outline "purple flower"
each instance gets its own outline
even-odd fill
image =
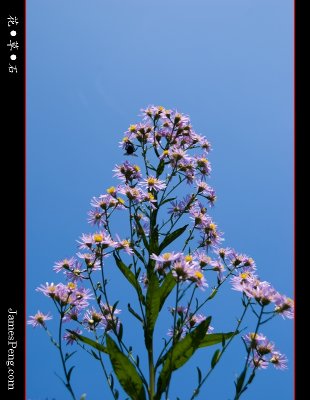
[[[114,176],[115,176],[122,181],[126,183],[131,182],[134,180],[140,180],[142,177],[140,169],[140,167],[136,165],[131,164],[129,161],[125,161],[124,163],[120,165],[116,165],[114,170],[113,168],[114,173],[115,172]]]
[[[275,300],[276,307],[275,308],[275,312],[282,316],[285,320],[285,318],[292,319],[294,318],[294,301],[290,298],[289,298],[284,295],[277,294]]]
[[[72,333],[68,332],[64,334],[63,338],[67,343],[67,345],[73,345],[74,341],[75,343],[77,339],[74,333]],[[82,331],[78,329],[72,331],[79,335],[83,334],[82,333]]]
[[[53,268],[58,274],[60,271],[69,270],[74,268],[77,262],[76,258],[74,257],[72,257],[69,259],[66,258],[62,260],[56,262],[54,267]]]
[[[116,234],[117,239],[117,243],[116,248],[119,249],[123,249],[127,254],[132,255],[133,253],[133,249],[131,248],[131,244],[129,240],[121,240],[119,236],[117,235]]]
[[[169,253],[165,253],[161,255],[157,255],[153,253],[150,257],[152,259],[156,261],[155,270],[159,271],[167,268],[170,267],[171,263],[176,260],[180,258],[183,255],[180,253],[176,253],[173,252]]]
[[[106,217],[104,213],[100,211],[102,210],[98,208],[93,209],[95,210],[91,210],[87,213],[89,217],[87,221],[92,225],[103,226],[107,225],[106,224]]]
[[[41,326],[45,326],[45,321],[53,319],[52,318],[48,312],[48,314],[44,314],[40,311],[38,309],[38,312],[33,316],[28,317],[30,318],[27,322],[27,324],[31,325],[34,327]]]
[[[146,179],[145,179],[141,182],[141,186],[143,186],[147,188],[148,190],[152,191],[152,190],[156,191],[163,190],[166,186],[166,184],[162,181],[152,176],[150,176]]]
[[[288,361],[286,356],[277,351],[274,351],[270,360],[270,364],[271,362],[277,370],[278,369],[282,370],[287,369],[287,363]]]

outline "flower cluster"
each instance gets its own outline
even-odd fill
[[[78,250],[75,256],[62,259],[56,262],[53,268],[56,273],[63,273],[67,283],[47,283],[38,287],[38,291],[52,300],[60,316],[59,335],[70,345],[79,340],[93,348],[90,353],[98,360],[106,353],[113,337],[117,339],[116,345],[140,375],[139,357],[135,358],[131,346],[126,346],[123,337],[123,326],[119,318],[121,310],[116,307],[118,303],[110,303],[107,289],[110,279],[106,276],[117,267],[137,294],[137,299],[128,304],[128,311],[141,323],[145,338],[153,337],[158,314],[169,296],[175,291],[174,307],[169,309],[173,322],[163,349],[156,364],[150,366],[149,376],[155,381],[155,372],[165,361],[170,350],[172,355],[174,346],[188,335],[195,340],[195,350],[203,344],[209,345],[222,343],[222,349],[217,351],[211,363],[212,370],[233,338],[242,330],[241,324],[247,312],[252,312],[258,322],[253,332],[243,337],[247,352],[245,374],[250,365],[254,370],[247,383],[236,384],[236,399],[253,379],[256,369],[264,369],[271,363],[278,369],[286,369],[287,360],[263,334],[258,334],[259,327],[278,315],[292,320],[294,314],[294,304],[293,300],[277,292],[269,282],[260,280],[254,259],[229,247],[222,247],[223,234],[208,212],[216,203],[216,192],[206,181],[212,170],[208,156],[212,146],[205,137],[195,132],[187,115],[159,106],[150,106],[142,110],[143,122],[130,125],[119,145],[126,151],[124,155],[140,157],[135,164],[127,160],[116,165],[113,171],[118,183],[107,188],[106,192],[91,199],[88,220],[94,231],[82,234],[77,242]],[[209,324],[210,318],[201,313],[207,302],[212,300],[226,281],[231,282],[232,289],[241,293],[244,311],[233,332],[210,335],[214,329]],[[36,327],[40,326],[47,330],[46,323],[52,316],[39,311],[29,319],[28,324]],[[115,230],[111,220],[118,211],[121,215],[122,238]],[[70,373],[66,368],[67,356],[61,355],[67,387],[71,394]],[[101,362],[114,398],[118,398],[113,387],[114,383],[105,369],[105,363]],[[152,339],[144,341],[151,361],[154,353]],[[63,334],[63,323],[75,325],[75,329],[69,329]],[[166,250],[177,243],[181,243],[180,251]],[[150,393],[150,398],[161,398],[162,393]],[[170,373],[165,390],[168,398]],[[52,339],[57,348],[62,352],[62,346]],[[147,382],[146,391],[155,390]],[[187,351],[184,360],[195,352]],[[272,311],[266,311],[266,306],[273,306]],[[159,376],[168,368],[163,366]],[[92,335],[95,340],[89,340],[88,335]],[[182,221],[186,216],[186,225]]]
[[[175,326],[168,329],[167,335],[174,338],[178,340],[183,338],[203,321],[207,318],[202,314],[195,314],[191,312],[187,307],[179,306],[176,308],[170,306],[169,310],[173,317],[177,317]],[[207,334],[212,333],[214,329],[211,325],[208,328]]]
[[[250,356],[248,360],[250,366],[256,369],[265,369],[271,364],[277,369],[283,370],[287,368],[287,360],[286,356],[275,350],[275,345],[271,342],[262,334],[252,332],[243,337],[243,341],[244,340],[248,348]]]

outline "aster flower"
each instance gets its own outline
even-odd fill
[[[245,289],[249,290],[252,286],[252,288],[255,286],[260,282],[255,275],[254,275],[250,272],[240,272],[239,275],[232,277],[231,280],[233,290],[240,291],[244,291]]]
[[[101,209],[106,210],[112,207],[112,208],[117,206],[118,202],[116,198],[113,196],[109,194],[104,194],[97,197],[93,197],[90,204],[93,207],[96,209]]]
[[[41,326],[45,326],[45,321],[53,319],[52,318],[52,316],[48,313],[49,314],[44,314],[40,311],[38,309],[38,312],[33,316],[28,317],[30,318],[27,322],[27,324],[31,325],[34,327]]]
[[[235,251],[233,250],[232,249],[227,247],[228,248],[214,248],[214,253],[218,255],[223,259],[224,259],[230,256]]]
[[[145,290],[146,288],[147,290],[149,282],[147,276],[147,274],[146,273],[142,273],[140,277],[138,278],[139,284],[140,282],[143,286]]]
[[[181,201],[179,202],[176,200],[169,203],[171,204],[170,208],[168,208],[168,212],[170,215],[171,213],[173,217],[177,217],[178,216],[183,212],[184,212],[184,202]]]
[[[54,298],[57,292],[57,285],[56,285],[52,282],[50,285],[47,281],[46,284],[41,284],[38,288],[37,286],[36,291],[38,291],[44,294],[45,296]]]
[[[261,369],[265,369],[268,367],[269,363],[269,362],[263,359],[263,358],[256,354],[249,360],[249,364],[252,368]]]
[[[103,317],[103,321],[102,322],[106,331],[112,330],[116,330],[118,333],[120,326],[120,322],[118,317],[117,316],[121,311],[120,309],[114,308],[111,305],[109,306],[101,301],[100,305],[102,312]]]
[[[74,333],[68,332],[64,334],[63,338],[67,343],[65,344],[70,345],[68,344],[73,345],[74,341],[75,343],[77,339]],[[79,329],[75,329],[77,330],[72,331],[79,335],[83,334],[81,333],[83,332]]]
[[[209,160],[204,157],[202,157],[198,156],[197,158],[196,156],[196,167],[199,172],[199,174],[201,177],[201,179],[205,179],[205,177],[211,173],[211,165],[209,161]]]
[[[114,176],[126,183],[131,182],[134,180],[140,180],[142,177],[140,167],[136,165],[131,164],[129,161],[125,161],[124,163],[120,165],[116,165],[114,169],[113,168],[113,172],[115,172]]]
[[[172,275],[179,281],[184,281],[188,280],[191,276],[192,272],[192,270],[188,263],[183,259],[182,260],[178,260],[173,263],[172,270]]]
[[[69,311],[66,312],[63,318],[63,322],[67,322],[78,321],[79,317],[79,310],[76,306]]]
[[[260,281],[255,279],[252,281],[248,282],[243,285],[244,287],[244,291],[248,297],[253,298],[259,303],[262,305],[267,305],[271,302],[275,302],[275,297],[277,293],[273,287],[269,283],[265,281]]]
[[[83,276],[83,272],[85,272],[85,270],[81,269],[81,264],[79,264],[77,263],[73,269],[68,271],[65,271],[65,274],[68,280],[75,281],[73,282],[82,281],[85,277]]]
[[[274,351],[270,360],[270,364],[271,362],[277,370],[278,369],[282,370],[287,369],[287,363],[288,361],[286,356],[277,351]]]
[[[129,240],[121,240],[119,236],[117,235],[116,234],[117,239],[117,243],[116,248],[119,249],[123,249],[126,253],[130,255],[133,254],[133,249],[131,248],[131,244]]]
[[[76,289],[72,295],[72,305],[78,310],[88,307],[89,303],[88,300],[92,300],[93,298],[93,294],[92,294],[90,289],[82,287],[81,287],[76,288]]]
[[[215,271],[217,272],[218,280],[220,283],[223,279],[223,276],[225,271],[225,267],[224,266],[220,261],[221,260],[214,260],[216,261],[211,261],[210,265],[212,266],[213,271]]]
[[[198,268],[196,269],[192,269],[191,275],[189,279],[194,282],[195,282],[196,286],[203,291],[205,290],[205,288],[209,286],[206,281],[205,277],[202,270]]]
[[[151,191],[152,190],[156,191],[163,190],[166,186],[166,184],[162,181],[152,176],[147,177],[149,178],[144,179],[141,183],[141,185]]]
[[[145,194],[139,187],[132,187],[128,185],[124,185],[126,186],[121,186],[119,189],[119,193],[120,193],[126,196],[127,198],[135,203],[138,203],[142,201]]]
[[[156,261],[155,270],[160,271],[158,270],[163,270],[169,267],[170,267],[171,263],[181,257],[181,253],[176,253],[173,252],[169,253],[165,253],[161,255],[157,255],[153,253],[151,254],[150,258]]]
[[[285,318],[292,319],[294,318],[294,301],[290,298],[286,297],[285,295],[281,295],[278,293],[275,297],[275,302],[276,306],[275,307],[275,312],[282,316],[285,320]]]
[[[198,262],[200,267],[202,268],[206,266],[211,264],[212,260],[211,259],[205,252],[197,251],[194,254],[194,255]]]
[[[265,342],[266,340],[266,336],[265,336],[261,333],[257,333],[251,332],[244,336],[243,337],[245,343],[253,349],[254,349],[261,343]]]
[[[107,225],[105,224],[107,223],[105,214],[102,211],[101,213],[101,209],[97,208],[93,209],[95,210],[91,210],[87,213],[89,217],[87,221],[92,225],[103,226]]]
[[[98,328],[104,328],[104,324],[101,323],[101,322],[103,318],[102,313],[97,311],[94,307],[92,307],[85,312],[83,319],[83,324],[87,330],[92,331]]]
[[[78,257],[84,260],[87,267],[93,271],[102,269],[101,268],[101,263],[99,258],[93,253],[83,253],[80,252],[76,253]],[[109,256],[109,255],[104,254],[103,253],[102,258],[105,258]]]
[[[62,260],[56,262],[54,267],[53,268],[56,273],[59,273],[60,271],[69,270],[74,268],[77,262],[76,258],[74,257],[72,257],[69,259],[66,258]]]

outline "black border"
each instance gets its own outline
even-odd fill
[[[1,397],[7,399],[25,399],[25,274],[25,92],[25,65],[26,43],[25,39],[26,23],[26,2],[22,0],[1,0],[0,5],[0,43],[1,61],[0,65],[1,93],[1,123],[2,129],[1,142],[1,181],[2,213],[4,222],[2,218],[2,255],[1,270],[2,294],[0,303],[1,307],[1,359]],[[13,331],[14,339],[10,342],[17,341],[17,346],[14,350],[14,366],[7,366],[8,350],[14,346],[9,343],[9,331]],[[14,370],[14,389],[8,389],[8,373],[10,367]],[[18,24],[8,26],[8,16],[17,18]],[[14,328],[9,330],[8,321],[8,314],[14,316],[13,324]],[[11,51],[8,45],[11,42],[18,42],[18,48]],[[16,66],[18,70],[10,73],[8,65]],[[17,58],[14,62],[9,58],[12,53],[16,54]],[[16,36],[12,37],[9,32],[16,30]]]

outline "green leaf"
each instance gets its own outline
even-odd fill
[[[143,320],[137,312],[131,307],[130,303],[128,303],[128,311],[136,318],[141,322],[143,323]]]
[[[214,352],[214,354],[211,361],[211,368],[214,368],[218,361],[221,353],[221,351],[222,350],[218,349]]]
[[[246,367],[238,378],[235,384],[236,388],[236,394],[239,394],[241,392],[244,381],[246,376],[247,371]]]
[[[141,287],[134,274],[130,269],[130,268],[125,265],[121,260],[121,259],[114,254],[114,258],[119,269],[121,271],[128,281],[135,289],[139,297],[140,301],[144,304],[145,304],[145,299],[143,295]]]
[[[69,360],[68,359],[74,355],[77,351],[73,351],[72,353],[66,353],[65,356],[65,362]]]
[[[164,170],[165,164],[164,160],[162,159],[159,164],[157,168],[156,175],[157,178],[162,174]]]
[[[198,378],[198,385],[200,385],[202,380],[202,375],[201,371],[199,367],[195,367],[197,368]]]
[[[84,343],[89,345],[94,348],[102,352],[107,354],[108,352],[106,347],[95,341],[91,339],[76,333],[77,332],[68,329],[67,331],[71,333],[72,335],[76,336],[77,339]]]
[[[172,372],[183,366],[192,356],[195,352],[199,346],[201,342],[205,337],[211,321],[211,317],[209,317],[203,321],[190,333],[185,336],[185,338],[178,342],[167,352],[165,356],[165,360],[158,380],[158,389],[157,394],[159,400],[161,395],[165,391],[170,380]]]
[[[159,249],[159,253],[160,253],[171,243],[184,233],[188,226],[188,224],[178,229],[166,236],[162,243],[160,244]]]
[[[69,370],[67,374],[67,379],[69,383],[70,381],[71,375],[73,370],[75,367],[76,366],[72,366]]]
[[[158,279],[156,275],[152,274],[149,280],[149,282],[146,297],[146,316],[147,328],[145,334],[146,343],[148,343],[151,338],[159,312],[160,308],[160,295]]]
[[[225,340],[230,338],[236,335],[240,332],[236,331],[238,332],[219,333],[213,334],[207,334],[204,339],[200,342],[199,347],[201,348],[214,345],[222,342],[224,337]]]
[[[169,295],[175,286],[176,285],[176,281],[171,272],[169,272],[165,278],[161,286],[160,287],[160,309],[162,308],[164,304],[166,299]]]
[[[94,358],[98,360],[100,360],[100,357],[93,351],[95,350],[91,350],[91,352]]]
[[[169,202],[170,202],[176,199],[176,197],[171,197],[173,198],[168,198],[164,200],[160,203],[160,207],[161,206],[166,203]]]
[[[107,347],[113,369],[120,383],[127,394],[134,400],[146,400],[146,396],[142,381],[133,364],[129,360],[119,349],[117,345],[111,337],[108,335],[106,339],[107,343]]]

